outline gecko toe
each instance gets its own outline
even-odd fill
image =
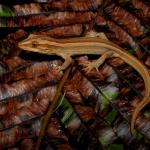
[[[88,73],[94,69],[96,69],[97,72],[99,72],[98,67],[100,66],[95,62],[88,62],[83,65],[84,66],[83,70],[87,73]]]

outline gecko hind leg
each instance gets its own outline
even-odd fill
[[[100,58],[95,61],[91,62],[88,62],[82,65],[84,66],[83,70],[87,73],[89,73],[94,67],[98,72],[99,70],[98,71],[99,66],[101,66],[103,64],[105,60],[113,55],[113,52],[112,51],[108,51],[104,53],[103,53]]]

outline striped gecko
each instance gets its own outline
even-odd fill
[[[24,50],[41,53],[51,55],[56,55],[62,57],[65,61],[62,66],[58,67],[58,71],[64,70],[71,64],[72,60],[71,56],[82,55],[86,54],[91,55],[101,55],[101,57],[95,61],[87,63],[84,64],[84,69],[87,73],[88,72],[94,68],[97,70],[100,65],[103,64],[106,59],[112,57],[118,57],[120,58],[135,69],[142,77],[144,81],[145,85],[145,94],[143,99],[138,105],[133,112],[131,120],[131,132],[134,133],[134,128],[136,120],[137,117],[139,113],[150,101],[150,77],[149,70],[138,60],[123,49],[121,48],[117,45],[105,39],[90,37],[71,38],[69,39],[55,39],[48,37],[44,35],[37,35],[31,34],[28,38],[22,41],[18,44],[18,47]]]

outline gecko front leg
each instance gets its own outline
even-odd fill
[[[105,60],[113,55],[113,52],[111,51],[107,51],[103,53],[100,58],[95,61],[91,62],[86,62],[88,63],[83,64],[85,68],[83,70],[87,73],[89,73],[94,67],[98,72],[99,70],[98,71],[99,66],[101,66],[104,62]]]
[[[72,59],[70,55],[65,54],[61,53],[59,53],[59,56],[62,57],[65,61],[62,65],[57,68],[58,73],[59,72],[64,70],[72,63]]]

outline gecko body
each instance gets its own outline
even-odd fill
[[[103,64],[106,59],[110,57],[118,57],[120,58],[135,69],[142,77],[144,81],[145,85],[145,94],[143,99],[138,105],[133,112],[131,122],[131,130],[133,134],[136,119],[139,113],[150,101],[150,77],[148,69],[138,60],[123,49],[118,46],[115,44],[107,40],[99,38],[88,37],[84,37],[67,39],[63,39],[59,40],[60,39],[55,39],[45,36],[39,35],[35,35],[31,34],[28,38],[18,44],[18,46],[22,49],[29,51],[41,53],[51,55],[57,55],[62,57],[65,61],[63,65],[59,68],[59,70],[63,70],[67,68],[70,64],[72,60],[71,56],[82,55],[86,54],[91,55],[102,55],[99,59],[94,62],[88,63],[84,65],[85,67],[85,71],[89,72],[91,69],[96,68],[98,71],[98,67],[102,64]]]

